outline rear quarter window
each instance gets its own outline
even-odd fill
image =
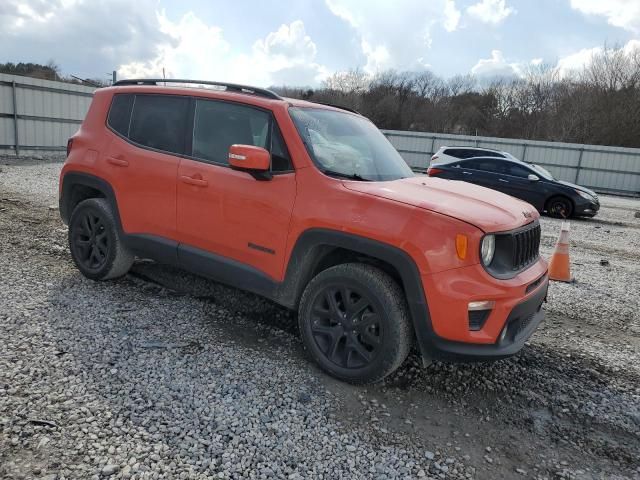
[[[129,127],[133,103],[134,95],[130,94],[116,94],[113,98],[108,115],[107,122],[108,126],[116,132],[126,137],[129,135]]]
[[[447,149],[443,151],[443,154],[451,156],[457,158],[466,158],[464,155],[464,150],[460,149]]]

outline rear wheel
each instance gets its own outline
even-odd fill
[[[363,264],[350,263],[328,268],[313,278],[304,291],[299,308],[299,325],[305,347],[316,362],[326,371],[337,378],[354,383],[368,383],[380,380],[396,370],[407,357],[413,338],[409,315],[403,291],[391,277],[377,268]]]
[[[570,199],[560,196],[555,196],[548,200],[546,207],[547,212],[551,217],[556,218],[570,218],[573,212],[573,205]]]
[[[116,222],[111,208],[106,200],[101,198],[92,198],[79,203],[73,211],[70,219],[68,237],[72,259],[82,274],[88,278],[95,280],[105,280],[120,277],[127,273],[133,262],[134,256],[124,245],[119,236]]]

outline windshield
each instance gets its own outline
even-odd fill
[[[551,173],[544,168],[538,165],[533,164],[529,164],[530,167],[537,173],[543,177],[548,180],[555,180],[555,179],[551,174]]]
[[[370,121],[362,117],[326,109],[306,108],[290,108],[289,111],[309,154],[320,169],[326,174],[358,180],[373,181],[394,180],[413,176],[413,172],[387,139]]]

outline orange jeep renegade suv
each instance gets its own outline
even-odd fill
[[[347,109],[283,98],[268,90],[232,84],[179,80],[128,80],[97,90],[81,129],[68,141],[67,158],[60,177],[60,214],[69,227],[70,252],[79,270],[89,279],[104,280],[126,275],[135,255],[174,265],[230,285],[256,293],[298,312],[301,337],[311,357],[326,371],[343,380],[360,383],[380,380],[401,365],[416,340],[424,359],[481,360],[504,358],[519,351],[542,319],[548,283],[546,262],[539,256],[540,229],[537,212],[531,205],[495,191],[466,183],[415,175],[379,130],[367,119]]]

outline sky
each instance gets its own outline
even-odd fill
[[[578,69],[606,44],[630,49],[640,47],[640,0],[253,0],[181,0],[0,0],[0,62],[55,62],[64,73],[86,78],[108,78],[112,70],[117,70],[119,78],[161,77],[164,70],[167,77],[225,81],[261,86],[318,86],[331,74],[357,68],[370,74],[390,69],[414,71],[429,70],[442,77],[471,73],[478,77],[521,76],[529,65],[548,64],[567,72]]]

